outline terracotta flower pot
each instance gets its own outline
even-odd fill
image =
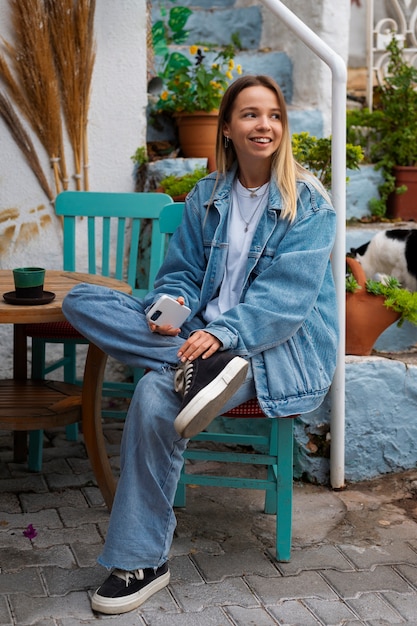
[[[378,296],[371,294],[366,291],[366,276],[361,265],[357,260],[347,257],[346,262],[358,283],[361,288],[354,293],[346,293],[346,354],[365,356],[370,354],[375,343],[380,334],[400,318],[400,314],[388,308],[384,305],[384,296]]]
[[[387,200],[387,216],[390,218],[400,218],[404,220],[412,220],[417,221],[417,167],[411,166],[397,166],[393,168],[397,186],[405,185],[407,189],[404,193],[398,194],[394,192],[390,194]]]
[[[215,151],[216,143],[218,115],[218,111],[207,112],[201,111],[197,111],[192,113],[179,113],[175,114],[178,131],[179,141],[182,152],[185,157],[206,157],[208,160],[208,167],[209,171],[214,171],[216,167]]]

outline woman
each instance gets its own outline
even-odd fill
[[[172,508],[187,438],[207,426],[221,408],[228,409],[256,396],[267,417],[305,413],[317,408],[328,391],[335,368],[338,332],[335,295],[330,259],[335,233],[335,213],[324,190],[315,178],[293,160],[285,101],[277,84],[267,76],[244,76],[230,85],[220,107],[216,153],[218,170],[199,181],[187,198],[182,224],[173,236],[153,291],[142,301],[92,285],[80,285],[67,296],[63,309],[70,322],[84,335],[114,357],[128,364],[153,369],[138,382],[125,424],[121,453],[121,472],[104,549],[98,562],[114,570],[92,598],[92,608],[105,613],[122,613],[137,607],[169,582],[168,557],[176,521]],[[170,295],[192,310],[181,329],[146,323],[145,312],[161,294]]]

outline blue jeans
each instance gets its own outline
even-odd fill
[[[182,401],[173,386],[175,368],[179,362],[177,353],[184,340],[180,337],[163,336],[150,332],[144,313],[142,301],[125,294],[96,285],[82,284],[73,288],[64,300],[63,311],[69,322],[89,340],[113,357],[130,366],[151,369],[137,384],[127,415],[121,444],[121,469],[104,548],[98,560],[104,567],[128,570],[161,566],[168,558],[176,523],[173,507],[174,498],[183,463],[182,454],[188,442],[175,432],[174,421]],[[256,396],[250,366],[246,381],[224,408],[229,409]]]

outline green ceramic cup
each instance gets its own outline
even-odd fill
[[[43,294],[45,274],[45,269],[37,267],[22,267],[13,269],[13,273],[16,296],[18,298],[41,298]]]

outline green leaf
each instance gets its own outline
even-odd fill
[[[189,8],[180,6],[181,7],[174,7],[170,10],[168,24],[173,33],[177,33],[183,31],[184,27],[186,24],[192,12]]]

